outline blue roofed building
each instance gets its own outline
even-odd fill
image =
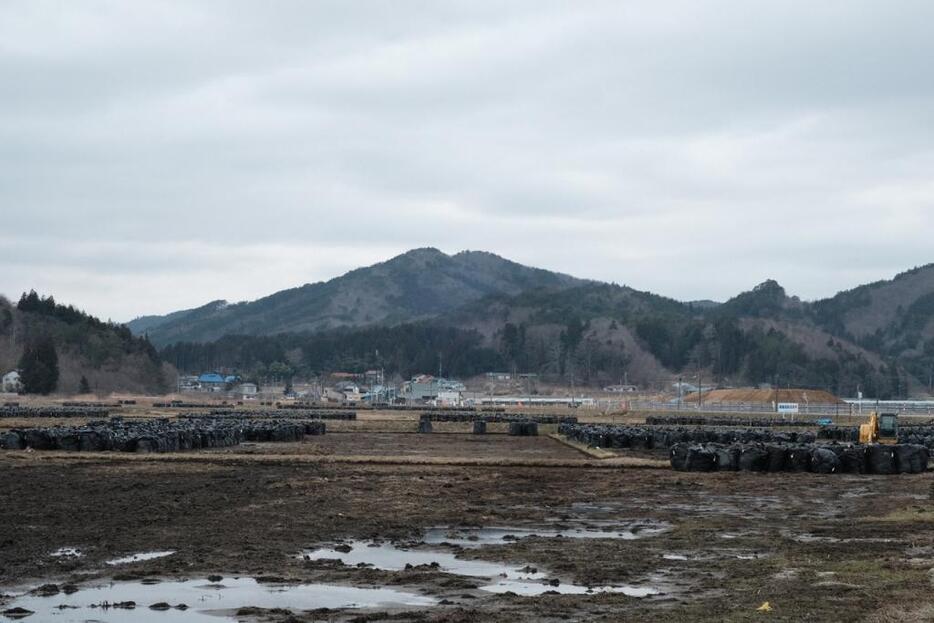
[[[198,383],[203,391],[222,391],[226,388],[227,384],[226,378],[218,373],[202,373],[198,378]]]

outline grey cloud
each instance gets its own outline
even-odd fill
[[[934,5],[921,1],[751,3],[728,0],[651,2],[363,2],[107,2],[91,5],[31,0],[0,5],[0,259],[13,270],[0,273],[0,291],[12,296],[29,287],[43,288],[103,316],[124,317],[197,305],[213,298],[254,298],[277,288],[326,278],[415,246],[486,249],[529,264],[632,285],[680,298],[724,298],[769,276],[779,279],[792,292],[812,299],[928,261],[933,225],[934,85],[925,75],[934,47],[929,31]]]

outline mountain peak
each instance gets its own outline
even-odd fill
[[[251,302],[228,306],[214,302],[196,309],[165,316],[134,320],[129,325],[134,332],[147,331],[153,343],[164,345],[180,341],[205,342],[230,334],[258,335],[374,325],[390,325],[435,317],[491,295],[514,294],[538,288],[567,287],[581,282],[571,277],[521,265],[490,253],[463,250],[452,257],[433,247],[415,248],[374,266],[359,268],[331,280],[282,291]]]
[[[754,287],[752,292],[761,293],[769,293],[776,296],[786,297],[786,290],[774,279],[766,279],[766,280]]]
[[[775,279],[767,279],[749,291],[737,295],[718,308],[721,312],[744,316],[763,317],[780,315],[790,300],[787,296],[784,288]]]
[[[401,254],[391,259],[397,259],[401,257],[418,258],[424,258],[451,257],[434,247],[420,247],[412,249]]]

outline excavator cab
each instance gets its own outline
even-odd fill
[[[892,445],[897,443],[898,435],[898,418],[897,414],[888,413],[880,414],[872,412],[869,417],[869,421],[865,424],[860,425],[859,430],[859,439],[860,443],[869,444],[876,443]]]
[[[880,443],[896,443],[898,436],[898,418],[897,414],[888,413],[884,413],[879,416],[878,436]]]

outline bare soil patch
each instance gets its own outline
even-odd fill
[[[930,591],[934,554],[934,475],[882,477],[735,473],[685,474],[662,469],[629,469],[593,458],[548,438],[520,438],[493,435],[331,434],[299,444],[259,444],[221,452],[196,452],[159,456],[0,452],[0,587],[49,583],[85,585],[97,578],[196,578],[212,574],[399,588],[444,600],[440,606],[379,611],[277,612],[254,610],[240,618],[265,620],[540,621],[578,620],[677,621],[921,620],[934,604]],[[427,528],[439,526],[523,526],[553,523],[654,522],[670,526],[663,533],[632,540],[533,537],[463,552],[464,557],[545,567],[558,581],[589,585],[656,586],[663,594],[645,599],[618,594],[521,596],[480,592],[476,581],[425,567],[390,571],[300,559],[299,551],[352,539],[418,543]],[[105,561],[139,552],[169,550],[173,555],[108,569]],[[425,462],[421,464],[366,464],[366,459],[388,456]],[[52,557],[59,548],[78,548],[81,557]],[[755,612],[765,600],[774,607],[770,614]],[[489,461],[484,464],[455,464],[459,461]]]

